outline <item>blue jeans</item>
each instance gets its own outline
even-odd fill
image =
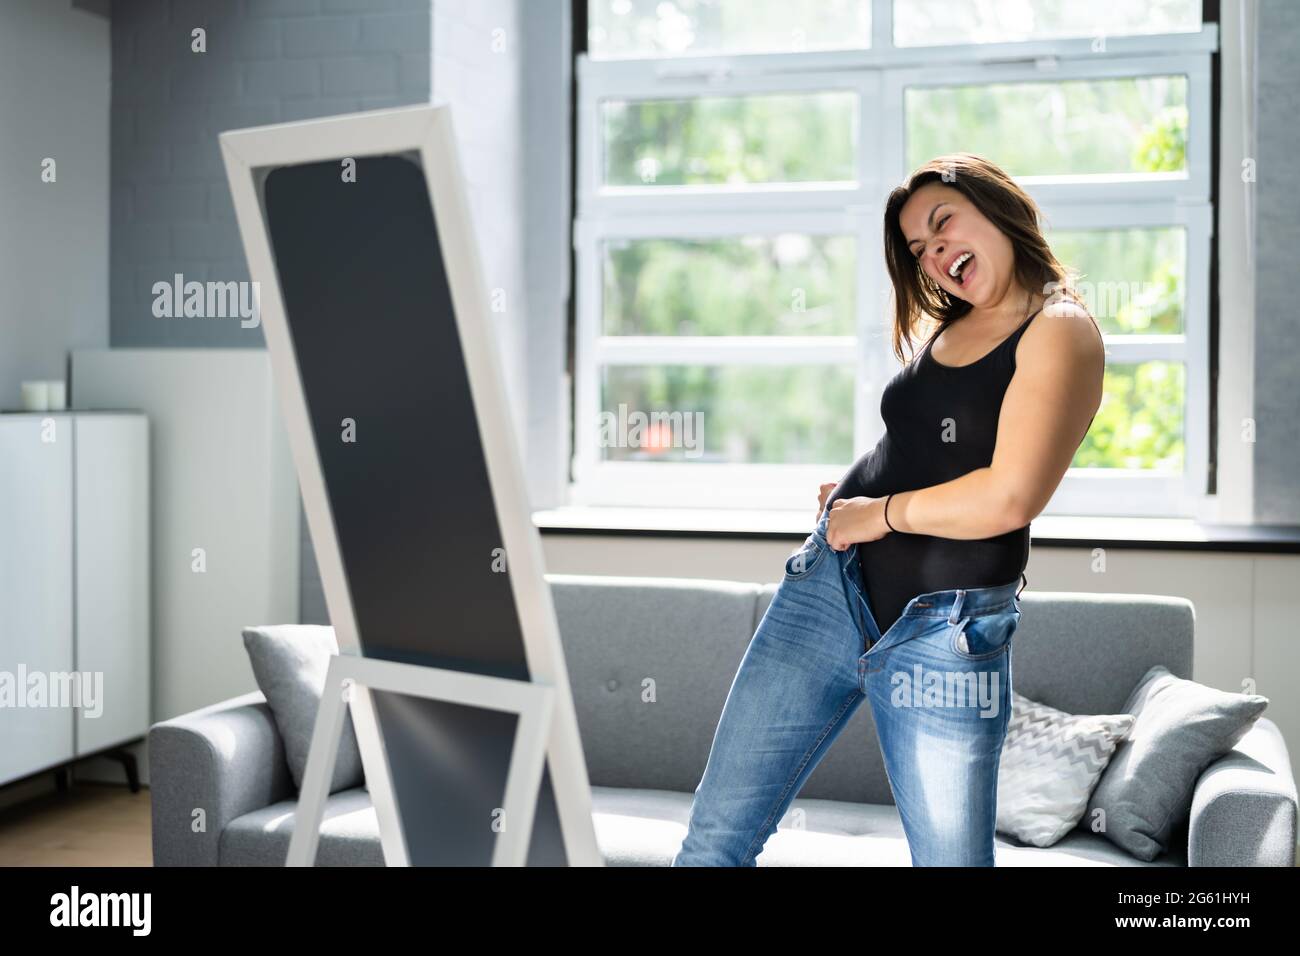
[[[751,866],[799,791],[865,697],[869,698],[893,797],[900,814],[914,866],[993,866],[998,768],[1011,710],[1011,638],[1021,618],[1016,581],[994,587],[945,590],[916,595],[885,634],[880,634],[862,586],[857,544],[836,552],[826,543],[827,514],[823,514],[814,532],[786,562],[784,576],[740,663],[721,716],[703,776],[695,791],[685,840],[673,861],[673,866]]]

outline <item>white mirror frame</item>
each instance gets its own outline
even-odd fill
[[[604,866],[595,838],[589,782],[539,534],[530,516],[520,449],[504,386],[502,364],[492,330],[488,297],[448,105],[425,105],[223,132],[219,140],[251,278],[260,292],[260,315],[329,612],[342,654],[361,655],[359,634],[280,287],[260,194],[260,173],[271,168],[363,156],[417,153],[428,187],[497,515],[510,563],[509,576],[531,681],[553,691],[554,707],[544,738],[568,865]],[[375,720],[354,721],[370,791],[379,819],[386,860],[392,864],[406,862],[400,823],[381,734]],[[532,763],[517,748],[532,730],[523,726],[526,715],[522,709],[512,768]],[[474,705],[506,710],[501,695],[483,694]],[[432,687],[454,674],[464,679],[464,672],[429,668]],[[528,798],[535,805],[536,786]]]

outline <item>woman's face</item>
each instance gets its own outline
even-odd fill
[[[932,181],[919,189],[907,200],[900,212],[899,224],[910,252],[918,259],[921,269],[950,294],[969,303],[976,309],[990,308],[1003,301],[1010,289],[1014,274],[1014,251],[1010,240],[956,188]]]

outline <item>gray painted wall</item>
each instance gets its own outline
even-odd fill
[[[386,107],[428,103],[431,79],[431,8],[429,0],[225,0],[203,3],[186,0],[117,0],[113,7],[113,170],[111,340],[114,347],[264,347],[261,327],[243,328],[237,318],[158,318],[153,315],[153,284],[181,273],[187,281],[247,281],[248,275],[216,138],[224,130]],[[329,623],[305,518],[301,518],[301,620],[311,623]],[[206,28],[207,53],[191,51],[191,30]]]
[[[243,328],[238,318],[160,318],[153,316],[153,285],[181,273],[187,281],[247,281],[248,275],[216,138],[224,130],[428,101],[430,0],[116,0],[112,12],[113,80],[112,115],[111,341],[114,346],[261,347],[264,343],[261,327]],[[191,30],[205,28],[207,52],[192,52]]]
[[[190,0],[119,0],[113,6],[113,93],[112,346],[265,346],[261,328],[242,328],[238,319],[161,319],[153,314],[153,285],[181,273],[186,281],[246,281],[248,277],[215,137],[223,130],[430,101],[430,90],[452,105],[489,287],[500,290],[499,334],[516,423],[525,421],[523,233],[519,227],[523,127],[519,104],[520,27],[517,0],[437,0],[228,0],[223,3],[194,3]],[[300,600],[304,623],[329,623],[305,519]],[[207,29],[207,53],[191,52],[191,29]]]
[[[1294,179],[1296,157],[1300,155],[1300,128],[1295,119],[1295,95],[1300,86],[1300,59],[1295,55],[1300,38],[1300,5],[1289,0],[1262,0],[1258,9],[1258,117],[1255,372],[1255,520],[1262,523],[1300,523],[1300,349],[1300,306],[1296,305],[1294,249],[1300,248],[1300,196]],[[1221,303],[1227,329],[1232,303]]]
[[[494,314],[517,434],[549,456],[535,506],[554,504],[562,489],[565,455],[547,435],[530,434],[529,408],[540,402],[529,383],[530,374],[554,382],[562,372],[565,286],[563,244],[567,239],[567,130],[562,127],[567,98],[567,18],[563,0],[536,0],[525,20],[518,0],[264,0],[117,0],[113,7],[113,169],[111,341],[114,346],[264,346],[261,328],[242,328],[238,319],[158,318],[153,315],[153,284],[181,273],[186,281],[247,281],[247,273],[215,137],[221,130],[433,100],[451,104],[488,286],[503,309]],[[535,68],[547,71],[547,81],[528,103],[548,110],[527,127],[545,138],[543,157],[529,167],[544,178],[538,198],[525,188],[525,106],[520,78],[526,51],[525,30],[548,28],[548,39],[564,46],[534,52]],[[305,622],[327,622],[326,608],[304,520],[300,617]],[[530,213],[559,218],[525,233],[520,217]],[[207,53],[191,52],[191,29],[207,29]],[[525,273],[525,245],[540,251],[535,272]],[[546,353],[540,369],[526,358],[531,348]],[[534,308],[529,286],[535,280],[541,291]],[[547,316],[536,329],[529,322],[533,314]]]
[[[109,101],[110,45],[109,22],[103,17],[55,0],[5,0],[0,6],[0,215],[0,384],[0,410],[20,407],[20,382],[33,379],[66,380],[68,350],[80,347],[103,347],[108,343],[109,179]],[[42,163],[46,156],[55,160],[56,181],[42,182]]]

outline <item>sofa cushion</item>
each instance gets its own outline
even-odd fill
[[[757,858],[757,866],[911,866],[911,856],[897,808],[891,804],[854,803],[831,800],[796,798]],[[593,810],[598,844],[608,865],[667,866],[684,840],[692,793],[593,787]],[[1049,849],[1018,845],[1012,839],[995,838],[996,866],[1136,866],[1136,861],[1096,835],[1077,830]],[[1155,866],[1184,866],[1185,856],[1173,852],[1153,862]]]
[[[333,627],[314,625],[277,625],[244,628],[242,636],[257,683],[272,711],[284,744],[285,756],[295,787],[301,788],[317,714],[331,657],[339,653]],[[360,754],[350,716],[345,718],[330,788],[331,793],[362,785],[364,780]]]
[[[732,681],[760,620],[769,609],[779,584],[749,584],[727,580],[548,574],[591,785],[692,791],[699,783]],[[1191,675],[1193,636],[1192,605],[1187,599],[1150,595],[1024,591],[1013,665],[1016,690],[1072,714],[1119,713],[1133,684],[1155,663],[1164,663],[1174,674]],[[803,797],[869,804],[893,803],[871,707],[860,706],[800,792]]]
[[[760,866],[911,866],[910,853],[896,807],[891,804],[867,804],[797,798],[755,862]],[[592,787],[593,817],[599,849],[608,866],[668,866],[683,841],[693,793],[665,790]],[[376,818],[367,791],[356,789],[333,794],[327,801],[316,865],[383,865]],[[286,858],[296,802],[284,801],[235,819],[222,835],[220,861],[222,866],[281,866]],[[1140,866],[1133,857],[1094,834],[1077,829],[1050,848],[1023,847],[1004,837],[996,839],[997,866]],[[1150,866],[1186,866],[1185,852],[1172,852],[1157,858]]]
[[[1129,714],[1105,715],[1073,715],[1029,699],[1013,690],[1011,716],[1000,762],[997,799],[997,830],[1035,847],[1050,847],[1075,828],[1084,814],[1091,793],[1121,740],[1128,734],[1136,718]]]
[[[1154,665],[1133,690],[1123,710],[1136,716],[1131,733],[1118,749],[1092,795],[1087,810],[1090,819],[1096,809],[1104,810],[1104,836],[1141,860],[1150,861],[1169,846],[1171,831],[1188,820],[1195,783],[1208,765],[1235,747],[1268,705],[1268,699],[1260,695],[1231,693],[1173,676],[1163,665]]]
[[[548,575],[590,783],[618,787],[655,786],[689,792],[698,784],[730,685],[754,631],[758,584],[696,579],[567,576]]]
[[[326,802],[315,861],[318,866],[384,866],[376,814],[368,790],[353,788],[330,795]],[[296,799],[282,801],[244,815],[231,822],[222,833],[219,846],[219,866],[285,866],[298,803]]]

